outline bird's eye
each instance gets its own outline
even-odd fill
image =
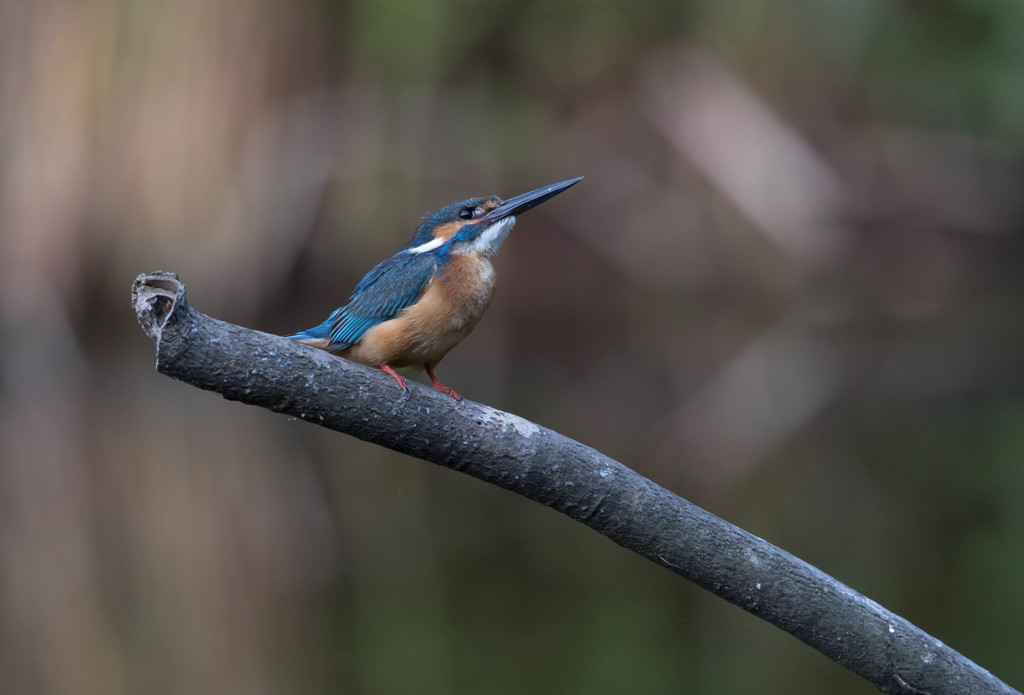
[[[474,218],[474,209],[470,208],[463,208],[459,213],[459,218],[468,220]]]

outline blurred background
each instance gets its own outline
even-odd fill
[[[443,381],[469,397],[511,411],[592,445],[688,499],[785,548],[894,610],[1020,689],[1024,676],[1024,16],[1020,2],[666,1],[257,1],[0,0],[0,690],[12,693],[869,693],[875,689],[798,641],[549,510],[455,473],[177,383],[153,372],[154,352],[128,306],[134,276],[157,268],[180,273],[194,307],[225,320],[280,334],[318,324],[373,264],[401,249],[425,212],[473,195],[512,195],[581,174],[583,184],[523,217],[498,258],[498,296],[481,325],[440,367]]]

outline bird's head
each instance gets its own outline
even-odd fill
[[[411,253],[437,252],[450,254],[467,253],[478,253],[488,257],[495,255],[515,224],[516,216],[546,201],[580,181],[581,176],[537,189],[504,201],[496,196],[472,198],[447,205],[433,214],[422,223],[409,241],[406,252]]]

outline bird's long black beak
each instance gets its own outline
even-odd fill
[[[480,219],[479,222],[492,222],[506,217],[518,215],[541,204],[581,181],[583,177],[577,177],[539,188],[504,201]]]

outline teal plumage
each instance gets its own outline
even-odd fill
[[[428,283],[441,266],[436,257],[428,254],[410,254],[404,251],[377,265],[360,281],[350,296],[346,305],[334,311],[324,323],[312,329],[288,337],[299,340],[305,338],[330,339],[330,351],[341,351],[358,342],[369,328],[393,318],[402,310],[416,302],[422,294]]]
[[[423,365],[434,386],[459,400],[457,393],[440,383],[432,370],[446,353],[472,330],[491,301],[494,285],[494,272],[490,261],[514,226],[516,216],[554,196],[578,182],[582,177],[541,188],[505,201],[495,196],[472,198],[445,206],[422,222],[404,250],[375,266],[354,288],[347,304],[331,313],[327,320],[315,327],[287,337],[387,371],[405,391],[405,381],[392,367]]]

